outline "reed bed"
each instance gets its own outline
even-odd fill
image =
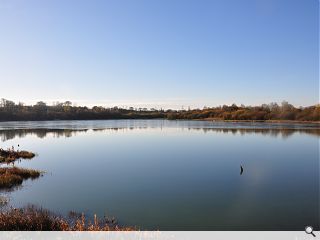
[[[15,151],[13,147],[10,150],[10,148],[6,150],[0,148],[0,163],[11,163],[19,159],[31,159],[36,156],[35,155],[34,153],[26,151]]]
[[[85,218],[84,214],[77,215],[67,218],[60,217],[47,210],[30,205],[26,207],[17,209],[15,208],[11,208],[7,210],[0,213],[0,230],[3,231],[133,231],[137,228],[129,227],[120,227],[113,218],[111,220],[107,218],[102,219],[98,219],[95,214],[93,221],[89,220]]]
[[[3,189],[9,189],[16,186],[21,185],[24,180],[29,179],[33,179],[37,178],[41,176],[41,172],[36,170],[22,168],[14,167],[7,167],[3,168],[0,168],[0,190]]]

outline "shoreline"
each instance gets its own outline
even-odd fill
[[[178,121],[210,121],[219,123],[225,123],[223,122],[230,123],[284,123],[305,124],[309,124],[320,125],[320,121],[312,121],[290,120],[227,120],[212,118],[204,118],[186,119],[180,118],[182,119],[178,119],[156,118],[116,118],[114,119],[66,119],[44,120],[16,120],[0,121],[0,126],[2,124],[1,123],[14,122],[50,122],[71,121],[99,121],[120,120],[157,120]]]
[[[226,120],[218,119],[207,118],[203,119],[192,119],[190,120],[203,121],[221,122],[236,123],[286,123],[303,124],[310,124],[319,125],[320,127],[320,121],[308,121],[290,120]],[[180,119],[183,120],[185,119]]]

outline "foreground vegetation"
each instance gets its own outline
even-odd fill
[[[9,149],[7,150],[3,150],[1,147],[0,150],[0,163],[10,163],[22,158],[23,159],[32,159],[35,155],[34,153],[26,151],[15,151],[14,148]]]
[[[117,223],[114,218],[110,219],[108,218],[98,219],[95,214],[93,221],[87,220],[83,214],[70,214],[69,218],[64,218],[56,215],[46,210],[32,206],[28,206],[28,207],[16,209],[15,208],[11,208],[7,210],[0,213],[0,230],[3,231],[131,231],[136,229],[132,227],[120,227]]]
[[[3,168],[0,168],[0,190],[3,189],[10,189],[16,186],[21,185],[24,180],[30,179],[34,179],[40,177],[41,173],[41,172],[36,170],[28,169],[13,167],[7,167]]]
[[[41,101],[32,106],[27,106],[22,103],[17,104],[3,98],[0,102],[0,121],[14,121],[37,120],[84,120],[107,119],[152,119],[156,118],[169,119],[203,119],[220,120],[243,121],[266,121],[270,120],[281,121],[285,120],[294,121],[320,121],[320,104],[307,107],[301,107],[297,108],[285,101],[278,105],[277,103],[265,104],[258,106],[238,106],[234,104],[230,106],[225,105],[216,107],[205,107],[201,109],[175,110],[170,109],[166,110],[159,109],[135,108],[131,107],[126,109],[117,107],[109,108],[105,108],[101,106],[95,106],[91,108],[80,106],[72,106],[72,102],[56,103],[51,106]]]
[[[13,167],[1,167],[0,170],[0,190],[3,189],[11,189],[11,188],[22,184],[23,181],[27,179],[33,179],[38,178],[41,174],[41,172],[36,170],[28,169]],[[19,159],[32,159],[35,155],[34,153],[26,151],[15,151],[13,147],[12,148],[7,150],[2,150],[4,149],[0,148],[0,163],[8,163],[6,164],[13,163]]]
[[[22,208],[3,208],[8,204],[8,199],[0,195],[0,206],[2,210],[0,213],[0,231],[125,231],[136,230],[132,227],[119,227],[115,219],[111,218],[98,219],[95,214],[93,221],[85,219],[84,214],[71,213],[68,218],[61,217],[44,209],[33,206],[29,206]],[[4,190],[9,190],[17,186],[22,184],[25,179],[35,179],[41,176],[41,172],[36,170],[13,167],[0,167],[0,193]],[[22,158],[33,158],[36,154],[25,151],[14,151],[13,147],[7,150],[0,149],[1,162],[10,163],[14,163],[15,160]]]

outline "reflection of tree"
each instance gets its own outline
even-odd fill
[[[211,128],[191,127],[186,128],[190,131],[202,131],[206,133],[211,132],[221,133],[226,134],[230,133],[234,135],[238,134],[242,135],[253,134],[260,134],[265,136],[269,136],[276,137],[280,136],[284,138],[287,138],[294,134],[294,133],[307,134],[315,136],[320,137],[320,128],[306,128],[302,129],[288,128],[221,128]],[[23,138],[29,135],[34,135],[40,138],[46,138],[50,134],[54,137],[58,138],[60,137],[64,137],[68,138],[74,136],[78,133],[83,132],[87,132],[89,129],[8,129],[4,130],[0,130],[0,138],[2,142],[12,139],[16,138]],[[131,127],[124,127],[104,128],[92,129],[92,131],[97,132],[102,132],[106,131],[111,132],[117,132],[123,130],[129,130],[131,131],[137,129],[148,129],[149,127]],[[155,129],[153,126],[149,128]]]
[[[237,134],[243,135],[250,134],[261,134],[265,136],[270,136],[275,137],[280,136],[284,138],[288,138],[289,137],[295,133],[307,134],[312,135],[319,137],[320,137],[320,128],[309,128],[304,129],[284,128],[275,128],[271,129],[265,128],[187,128],[190,130],[201,130],[205,132],[205,133],[210,132],[224,133],[225,134],[230,133],[234,135]]]
[[[86,129],[77,130],[69,129],[7,129],[5,130],[0,130],[0,137],[2,142],[12,139],[16,138],[23,138],[27,136],[28,135],[34,135],[41,139],[47,137],[49,133],[50,134],[51,134],[55,137],[59,138],[60,137],[71,137],[77,133],[78,132],[85,132],[88,130]]]

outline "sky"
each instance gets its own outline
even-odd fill
[[[100,105],[105,106],[173,108],[178,109],[192,107],[215,106],[232,103],[250,105],[255,105],[286,100],[296,106],[306,106],[319,103],[319,0],[106,0],[0,0],[0,97],[29,104],[33,104],[41,100],[50,104],[54,101],[71,101],[77,105]]]

